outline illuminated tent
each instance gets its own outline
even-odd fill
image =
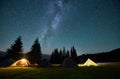
[[[95,63],[95,62],[88,58],[87,61],[82,65],[85,66],[97,66],[99,65]]]
[[[30,66],[30,62],[26,59],[21,59],[19,60],[18,60],[11,65],[13,67],[17,67],[15,66],[20,67],[25,67]]]

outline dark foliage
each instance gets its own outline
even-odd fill
[[[23,54],[20,52],[24,51],[22,49],[22,43],[20,35],[16,40],[14,44],[12,44],[10,48],[7,50],[7,54],[6,58],[11,58],[15,60],[17,60],[23,57]]]
[[[31,51],[27,53],[28,60],[32,63],[38,63],[36,64],[40,65],[41,57],[42,54],[41,49],[40,42],[39,44],[38,38],[37,38],[31,48]]]
[[[67,52],[64,46],[62,51],[61,48],[59,52],[58,49],[55,49],[52,53],[50,59],[50,63],[57,64],[62,64],[63,60],[67,57],[70,57],[70,54],[68,53],[70,53],[68,49]],[[71,58],[75,61],[77,61],[77,57],[76,48],[75,50],[74,45],[71,49]]]
[[[75,61],[77,62],[77,55],[75,47],[73,46],[71,49],[71,58]]]
[[[50,59],[50,63],[52,63],[56,64],[61,63],[62,58],[62,54],[60,50],[60,52],[58,52],[58,49],[55,49],[52,53]]]
[[[69,50],[67,50],[66,57],[70,57],[69,52]]]

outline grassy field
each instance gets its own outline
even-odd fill
[[[120,79],[120,67],[89,67],[73,68],[64,68],[60,67],[54,68],[41,68],[25,67],[8,67],[4,68],[0,68],[0,79]]]

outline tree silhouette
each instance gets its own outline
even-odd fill
[[[60,60],[59,58],[60,61],[60,63],[61,65],[64,59],[64,55],[61,49],[60,48],[59,55]]]
[[[63,47],[63,51],[62,54],[63,52],[63,57],[67,56],[66,55],[66,51],[65,47]]]
[[[35,41],[34,42],[34,43],[31,48],[31,51],[27,53],[28,59],[29,59],[31,63],[38,63],[36,64],[40,65],[41,57],[42,53],[41,50],[41,48],[40,44],[37,37]]]
[[[69,50],[67,50],[66,57],[69,57]]]
[[[61,48],[59,52],[58,49],[54,49],[54,50],[51,55],[50,59],[50,63],[57,64],[62,64],[62,63],[66,57],[69,57],[69,52],[68,50],[66,54],[65,48],[64,46],[62,51]]]
[[[9,58],[11,58],[15,60],[21,59],[20,58],[24,55],[20,52],[24,51],[22,49],[22,43],[20,35],[15,41],[15,43],[11,45],[11,46],[8,50],[7,48],[7,53],[8,53],[6,57]]]
[[[75,47],[73,46],[71,49],[71,58],[75,61],[77,61],[77,55]]]
[[[60,52],[59,54],[58,49],[54,49],[54,50],[51,55],[50,60],[50,62],[56,64],[60,63]]]
[[[51,63],[56,64],[62,64],[62,62],[63,62],[65,58],[69,58],[70,56],[70,52],[71,54],[71,58],[75,61],[77,62],[77,56],[76,49],[74,47],[74,45],[71,49],[71,53],[69,50],[66,51],[64,46],[62,51],[61,48],[59,52],[58,49],[54,49],[54,50],[51,55],[50,60]]]

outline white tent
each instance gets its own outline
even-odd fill
[[[97,64],[89,58],[88,58],[86,62],[83,64],[78,64],[79,67],[84,66],[98,66],[98,64]]]
[[[13,67],[17,67],[15,66],[20,67],[27,67],[31,64],[30,63],[27,59],[21,59],[19,60],[18,60],[11,65]]]

